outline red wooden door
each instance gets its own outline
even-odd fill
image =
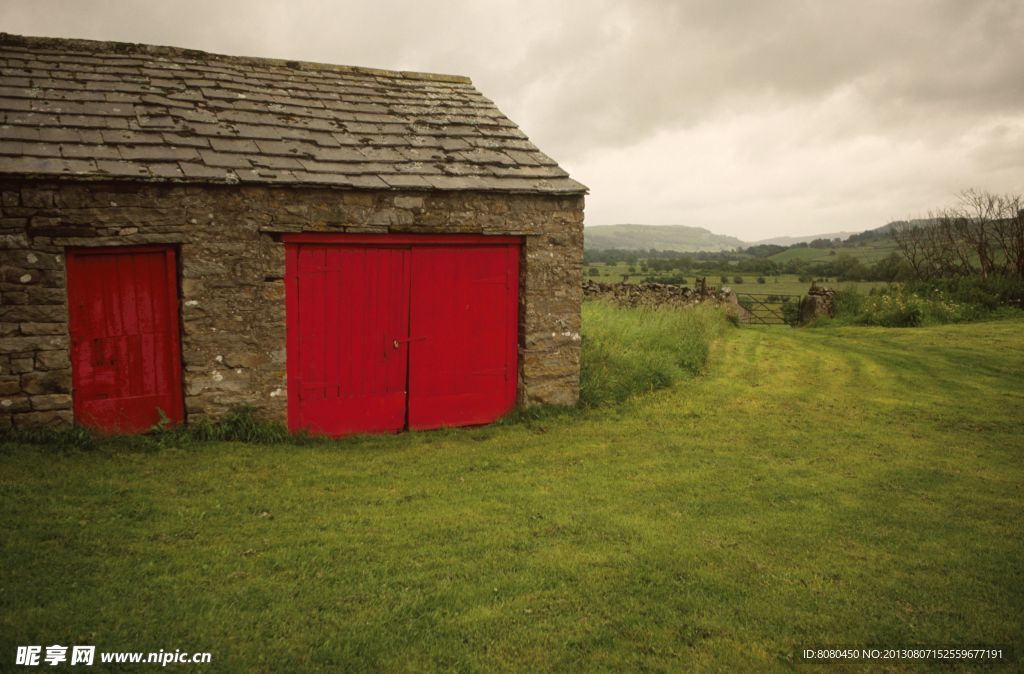
[[[409,428],[419,429],[488,423],[497,420],[515,405],[517,385],[518,286],[518,245],[467,246],[421,246],[413,249],[410,311]]]
[[[156,246],[70,250],[67,256],[67,281],[74,409],[77,422],[108,432],[137,432],[147,430],[161,421],[161,412],[174,424],[183,420],[176,262],[174,248]]]
[[[332,435],[366,432],[399,431],[405,427],[407,343],[401,340],[408,334],[409,252],[406,248],[302,244],[288,246],[286,255],[287,297],[289,424],[292,429]]]

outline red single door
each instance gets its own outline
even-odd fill
[[[145,246],[70,250],[67,256],[67,281],[74,410],[77,422],[108,432],[138,432],[146,430],[161,422],[162,416],[174,424],[183,421],[176,261],[173,247]]]
[[[515,406],[517,383],[518,285],[518,245],[466,245],[461,246],[424,246],[413,248],[410,311],[409,397],[408,424],[411,430],[494,422]]]
[[[289,427],[334,436],[353,433],[399,431],[405,427],[408,346],[404,338],[408,333],[409,250],[401,248],[306,244],[288,244],[286,266]]]

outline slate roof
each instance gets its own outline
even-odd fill
[[[488,190],[579,195],[587,190],[530,142],[527,137],[464,77],[206,54],[192,50],[120,43],[0,35],[0,175],[213,183],[259,183],[391,189]]]

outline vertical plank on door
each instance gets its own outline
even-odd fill
[[[518,245],[464,246],[426,246],[414,248],[412,252],[409,395],[409,427],[415,429],[490,423],[514,408],[517,386],[518,322]]]
[[[174,248],[163,246],[141,246],[69,250],[67,257],[67,283],[74,409],[76,421],[106,432],[137,432],[146,430],[161,422],[161,413],[172,423],[183,422],[184,412],[182,394],[176,260]]]

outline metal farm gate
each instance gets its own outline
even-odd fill
[[[743,324],[754,325],[794,325],[798,322],[799,308],[802,299],[801,295],[757,293],[737,293],[737,299],[741,307],[740,320]]]

